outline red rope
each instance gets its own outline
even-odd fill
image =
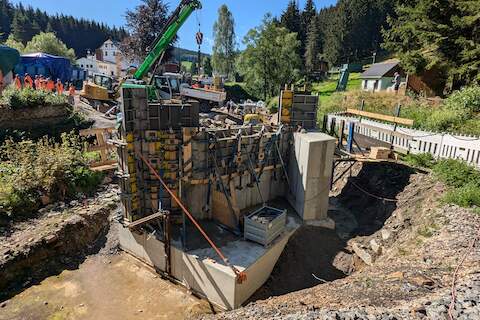
[[[243,283],[246,279],[246,274],[240,271],[234,266],[229,263],[227,258],[223,254],[220,250],[209,237],[193,216],[183,204],[164,182],[162,178],[161,178],[148,160],[144,158],[141,154],[137,152],[138,155],[160,182],[170,195],[180,207],[190,220],[200,232],[214,250],[226,265],[230,267],[236,275],[238,283]]]

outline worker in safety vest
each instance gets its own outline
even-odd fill
[[[56,85],[56,89],[57,95],[63,95],[64,89],[64,87],[60,79],[57,79]]]
[[[76,98],[74,98],[76,90],[74,85],[72,84],[74,83],[70,83],[68,89],[68,91],[69,95],[68,100],[71,105],[74,105],[75,100],[74,99]]]
[[[41,74],[39,77],[39,85],[37,89],[42,90],[46,90],[46,80]]]
[[[46,91],[51,92],[53,92],[55,89],[55,84],[53,80],[49,78],[47,78],[46,85]]]
[[[24,79],[24,84],[25,88],[28,88],[33,89],[33,80],[29,74],[27,73],[26,72]]]
[[[17,74],[15,77],[14,84],[15,82],[15,87],[19,90],[23,89],[22,88],[22,82],[19,75]]]
[[[35,75],[34,85],[36,90],[40,90],[41,89],[41,85],[40,78],[38,75]]]

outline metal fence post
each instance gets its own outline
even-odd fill
[[[350,122],[349,125],[349,130],[347,142],[347,152],[352,153],[353,149],[354,134],[354,130],[355,126],[354,122]]]

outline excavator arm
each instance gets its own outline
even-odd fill
[[[135,73],[133,77],[137,80],[142,80],[155,65],[166,50],[181,27],[193,12],[197,9],[201,9],[201,4],[199,0],[182,0],[177,8],[170,17],[164,28],[155,42],[152,49]]]

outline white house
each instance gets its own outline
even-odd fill
[[[90,73],[98,73],[98,64],[95,55],[91,54],[90,51],[87,51],[87,56],[76,60],[77,66]]]
[[[117,64],[112,62],[106,61],[98,61],[98,71],[95,73],[98,73],[110,76],[115,76],[119,77],[123,75],[122,74],[121,71],[119,75],[118,71]]]
[[[394,86],[393,81],[395,72],[399,72],[403,83],[405,80],[406,74],[400,66],[398,61],[389,61],[387,62],[374,64],[368,69],[360,75],[360,79],[362,80],[361,89],[365,91],[377,92],[380,91],[386,91]]]
[[[128,69],[132,66],[139,65],[132,61],[127,61],[116,43],[110,39],[107,39],[97,50],[96,48],[94,55],[88,51],[86,57],[79,58],[76,62],[79,67],[87,71],[90,75],[96,73],[117,77],[124,77]]]
[[[116,63],[116,56],[117,54],[121,54],[120,50],[118,48],[117,44],[110,39],[107,39],[98,50],[97,52],[100,51],[101,55],[101,59],[98,59],[107,62]]]

